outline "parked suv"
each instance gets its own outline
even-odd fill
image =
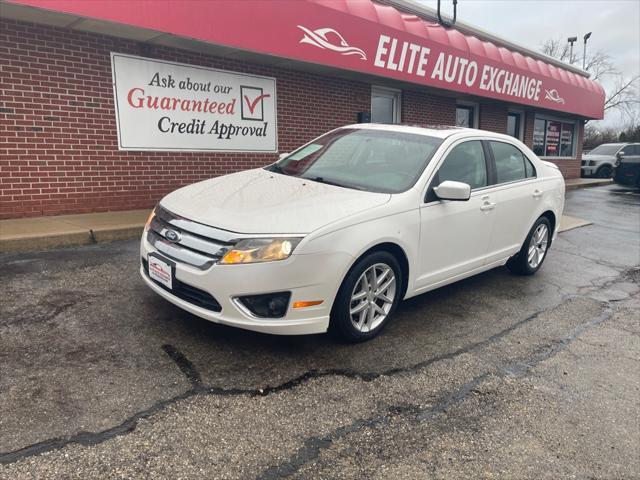
[[[607,143],[599,146],[592,150],[587,154],[582,156],[581,169],[582,177],[588,177],[609,178],[612,176],[618,153],[630,155],[626,150],[629,146],[637,149],[640,144],[618,143]]]
[[[614,181],[619,184],[640,187],[640,143],[628,144],[617,153],[617,157],[615,165],[614,177]]]

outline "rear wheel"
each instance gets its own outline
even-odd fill
[[[596,172],[596,177],[601,178],[611,178],[611,177],[613,173],[613,169],[612,167],[608,165],[604,165],[599,168]]]
[[[344,340],[351,342],[358,342],[368,340],[379,334],[389,321],[399,302],[402,289],[402,279],[401,270],[397,260],[393,255],[385,251],[371,253],[358,261],[345,278],[341,286],[333,306],[330,329],[332,333]]]
[[[535,273],[539,270],[543,263],[550,245],[551,237],[551,225],[548,219],[543,216],[538,219],[531,229],[520,251],[507,262],[507,267],[514,273],[522,275],[531,275]]]

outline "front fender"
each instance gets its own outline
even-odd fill
[[[397,245],[405,253],[409,266],[416,264],[417,256],[417,246],[419,241],[420,229],[419,209],[407,211],[364,221],[309,238],[300,253],[315,252],[339,251],[348,254],[349,260],[339,274],[341,280],[336,290],[336,294],[342,281],[354,264],[368,251],[381,244],[390,243]],[[409,267],[408,278],[408,287],[413,284],[414,271]]]

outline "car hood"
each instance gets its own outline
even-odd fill
[[[279,174],[262,169],[255,169],[214,178],[178,189],[162,199],[161,205],[172,213],[194,221],[233,232],[263,234],[268,233],[305,234],[334,221],[389,202],[390,194],[367,192],[324,184],[296,177]]]

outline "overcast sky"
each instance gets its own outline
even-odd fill
[[[640,0],[458,0],[458,19],[470,24],[484,29],[496,35],[539,51],[542,42],[549,38],[576,36],[580,39],[574,46],[579,48],[581,53],[583,34],[594,32],[587,45],[588,50],[599,50],[611,55],[617,68],[629,77],[640,72]],[[452,0],[442,0],[443,12],[452,13]],[[610,115],[605,120],[604,125],[619,123],[618,115]],[[433,8],[437,7],[437,0],[418,0]]]

